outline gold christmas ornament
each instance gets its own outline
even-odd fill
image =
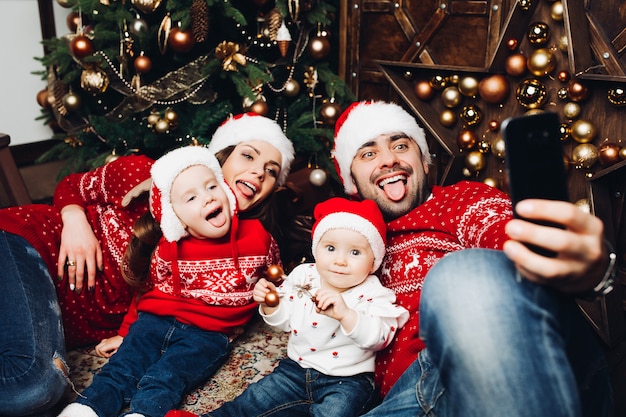
[[[443,90],[447,85],[447,81],[445,77],[441,75],[434,75],[429,82],[431,86],[432,87],[437,90]]]
[[[173,129],[177,127],[178,125],[178,114],[173,110],[169,108],[165,111],[163,118],[168,122],[169,126]]]
[[[485,154],[489,152],[490,151],[491,145],[489,141],[482,139],[478,142],[477,146],[477,150],[480,152]]]
[[[62,99],[62,102],[65,108],[69,111],[76,111],[80,109],[81,105],[81,100],[79,96],[74,93],[70,91],[70,92],[64,95]]]
[[[439,121],[442,126],[447,127],[452,127],[456,122],[457,118],[455,112],[450,109],[445,109],[440,113],[439,117]]]
[[[560,22],[562,22],[564,17],[564,7],[562,2],[560,1],[555,1],[552,5],[550,11],[551,18],[555,21]]]
[[[491,146],[491,150],[492,154],[501,159],[505,159],[505,144],[504,140],[501,135],[499,135],[492,141]]]
[[[482,170],[486,166],[487,160],[484,154],[478,151],[472,151],[467,154],[465,161],[466,166],[470,171],[470,172],[475,174]]]
[[[166,133],[170,130],[170,126],[167,120],[163,119],[159,119],[154,126],[154,130],[159,133]]]
[[[566,53],[568,52],[569,42],[567,35],[564,35],[559,37],[557,47],[558,45],[558,49],[563,52]]]
[[[549,49],[545,48],[539,48],[531,53],[531,54],[527,61],[527,67],[530,72],[537,77],[539,77],[547,75],[553,71],[556,65],[556,60],[553,54]]]
[[[61,7],[66,8],[70,8],[74,5],[76,0],[57,0],[57,2]]]
[[[479,91],[480,97],[488,103],[499,104],[505,101],[509,93],[509,84],[507,78],[501,74],[494,74],[481,80],[479,84]]]
[[[571,127],[569,124],[565,123],[561,123],[559,126],[559,130],[560,140],[563,141],[567,140],[571,135]]]
[[[460,104],[462,100],[462,96],[456,86],[449,86],[444,89],[441,95],[441,98],[444,105],[449,108],[455,108]]]
[[[575,119],[579,117],[581,110],[579,103],[569,102],[563,106],[563,114],[569,119]]]
[[[557,79],[561,82],[568,82],[571,78],[571,76],[569,72],[564,70],[560,71],[559,71],[557,75]]]
[[[478,124],[482,119],[482,111],[478,106],[474,104],[470,104],[463,107],[459,115],[460,117],[467,126],[473,126]]]
[[[545,103],[547,99],[547,90],[544,84],[536,79],[528,79],[521,82],[516,89],[516,98],[519,104],[528,109],[534,109],[542,107]]]
[[[291,78],[285,83],[284,88],[284,94],[288,97],[295,97],[299,94],[300,90],[300,85],[297,81],[292,78]]]
[[[320,108],[320,116],[324,124],[331,126],[335,124],[338,118],[341,114],[342,110],[341,106],[333,100],[331,100],[322,104]]]
[[[149,14],[155,12],[156,10],[161,4],[161,0],[131,0],[131,4],[140,11],[144,13]]]
[[[269,109],[269,107],[265,98],[265,97],[261,96],[261,97],[254,101],[249,108],[251,112],[253,112],[263,116],[267,116]]]
[[[134,67],[136,72],[141,74],[146,73],[150,71],[152,67],[152,62],[150,58],[141,53],[135,60],[134,63]]]
[[[500,122],[497,120],[493,119],[489,121],[488,126],[489,130],[494,132],[498,130],[500,127]]]
[[[151,112],[147,119],[148,126],[153,128],[156,125],[160,118],[160,116],[158,112]]]
[[[80,81],[81,88],[87,92],[93,94],[100,94],[105,92],[109,84],[109,78],[107,74],[103,69],[98,66],[86,66],[81,74]]]
[[[240,53],[240,46],[234,42],[226,41],[222,41],[215,49],[215,54],[216,58],[222,61],[222,67],[224,71],[238,71],[237,64],[244,66],[246,65],[246,59],[244,55]]]
[[[467,76],[460,79],[458,83],[458,89],[460,93],[467,97],[475,97],[478,93],[478,88],[479,82],[476,78],[471,76]]]
[[[574,122],[571,126],[571,131],[570,133],[573,139],[580,143],[588,143],[593,141],[597,134],[597,130],[594,124],[587,120],[581,119]]]
[[[616,106],[622,106],[626,105],[626,90],[621,87],[615,87],[617,88],[612,88],[608,90],[607,94],[607,98],[610,103]]]
[[[622,160],[626,160],[626,147],[621,147],[619,153],[620,159]]]
[[[490,186],[494,188],[498,188],[499,187],[499,183],[498,182],[495,178],[491,177],[488,177],[483,180],[483,183]]]
[[[598,149],[592,144],[586,143],[577,145],[572,152],[572,163],[578,168],[590,169],[597,161],[599,156]]]
[[[534,22],[529,25],[529,28],[527,34],[527,38],[530,43],[537,46],[546,44],[550,37],[550,27],[546,23],[542,22]]]
[[[320,60],[326,57],[330,52],[331,44],[327,37],[323,36],[319,33],[310,39],[308,46],[308,50],[309,54],[313,59]]]

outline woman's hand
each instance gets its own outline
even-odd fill
[[[61,211],[63,225],[58,263],[58,277],[63,277],[66,268],[70,289],[80,293],[85,285],[85,278],[87,278],[86,284],[90,290],[95,287],[96,270],[103,270],[103,259],[101,247],[89,223],[82,207],[75,205],[67,205]]]
[[[575,294],[590,290],[600,281],[608,265],[608,251],[603,242],[603,223],[599,218],[584,212],[578,207],[568,202],[532,199],[519,202],[515,211],[524,218],[548,221],[562,225],[565,229],[538,225],[521,219],[511,220],[506,227],[506,232],[511,239],[504,244],[504,252],[514,263],[524,277],[534,282],[549,285],[564,293]],[[527,248],[522,242],[530,243],[550,250],[557,253],[557,257],[551,258],[539,255]]]
[[[116,353],[123,340],[122,336],[117,335],[110,338],[103,339],[97,346],[96,344],[95,350],[96,354],[100,357],[106,358],[110,358],[114,353]]]

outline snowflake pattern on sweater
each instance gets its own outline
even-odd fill
[[[478,182],[462,181],[456,184],[444,187],[435,186],[429,199],[412,211],[388,224],[388,243],[385,258],[382,263],[380,272],[381,282],[396,293],[398,304],[410,311],[410,318],[406,325],[397,332],[394,342],[377,355],[376,382],[380,387],[382,395],[386,395],[391,387],[416,358],[418,354],[425,346],[419,337],[419,304],[422,285],[427,273],[433,265],[447,253],[468,248],[479,248],[500,249],[508,238],[504,231],[504,225],[513,217],[510,199],[506,194],[497,189]],[[461,270],[458,279],[463,279]]]

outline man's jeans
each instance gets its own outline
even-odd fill
[[[68,380],[54,362],[55,358],[65,363],[65,351],[61,316],[55,289],[46,266],[39,254],[27,241],[18,236],[0,230],[0,415],[9,416],[42,415],[59,401],[68,386]]]
[[[176,408],[185,394],[196,387],[214,373],[224,361],[229,351],[228,337],[221,333],[205,331],[193,326],[183,324],[171,317],[163,317],[141,312],[138,318],[131,326],[119,349],[95,377],[92,384],[83,391],[77,402],[91,407],[101,417],[110,417],[117,416],[124,405],[130,403],[129,413],[138,413],[150,417],[162,417],[170,410]]]
[[[303,368],[293,360],[287,358],[282,360],[273,372],[256,383],[251,384],[244,392],[232,402],[225,404],[220,408],[204,416],[223,417],[270,416],[274,417],[313,416],[325,417],[342,416],[358,416],[370,402],[374,393],[373,374],[361,374],[347,377],[327,376],[313,369]]]
[[[400,416],[527,417],[548,416],[553,417],[612,416],[612,396],[609,376],[604,354],[598,340],[580,313],[572,297],[564,296],[546,287],[534,284],[520,277],[513,265],[501,251],[471,249],[448,254],[433,267],[426,278],[422,293],[420,309],[420,332],[428,347],[394,385],[382,403],[366,416]]]

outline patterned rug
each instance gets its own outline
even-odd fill
[[[230,401],[243,391],[249,384],[258,380],[272,371],[279,360],[286,356],[286,346],[288,334],[271,328],[257,317],[248,327],[246,332],[237,338],[233,343],[233,349],[230,357],[217,373],[204,384],[185,397],[179,408],[198,414],[213,410],[225,402]],[[70,377],[77,392],[80,392],[90,384],[93,377],[106,362],[106,359],[98,357],[92,348],[86,348],[72,351],[68,355],[68,361],[71,371]],[[75,394],[69,398],[70,402],[76,398]]]

